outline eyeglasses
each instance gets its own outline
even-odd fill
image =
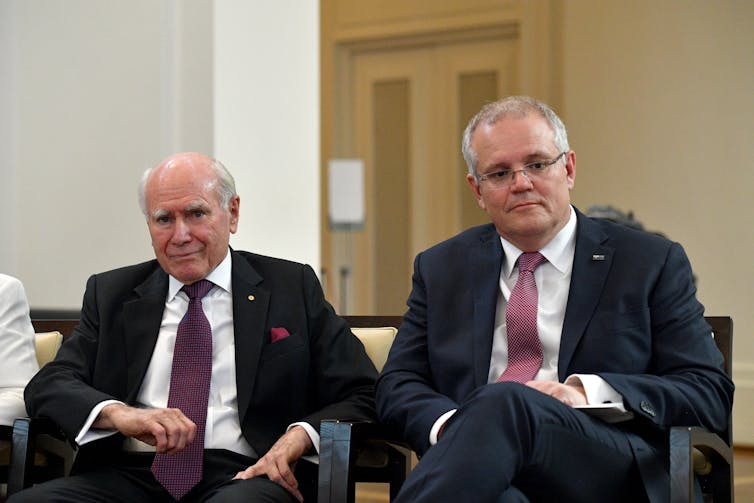
[[[477,177],[479,182],[487,181],[494,188],[499,188],[512,185],[515,177],[516,172],[526,176],[530,180],[542,177],[547,173],[549,167],[555,164],[567,153],[563,151],[556,158],[549,160],[545,160],[528,163],[518,170],[505,169]]]

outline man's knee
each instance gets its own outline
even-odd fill
[[[563,406],[558,401],[534,389],[515,382],[501,382],[478,387],[464,403],[461,408],[471,411],[479,409],[485,414],[497,414],[514,415],[518,417],[536,412],[538,414],[542,408],[548,408]]]

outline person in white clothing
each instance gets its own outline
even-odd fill
[[[24,386],[39,369],[35,353],[34,332],[29,315],[29,307],[22,283],[18,279],[0,273],[0,425],[12,425],[14,418],[26,416],[23,394]]]

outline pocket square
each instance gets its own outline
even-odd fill
[[[271,330],[271,343],[274,343],[283,339],[284,339],[290,335],[285,327],[272,327]]]

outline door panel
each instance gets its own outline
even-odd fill
[[[402,314],[405,310],[405,300],[410,290],[413,258],[416,253],[470,226],[487,221],[486,216],[476,204],[465,182],[466,169],[460,151],[460,138],[467,121],[484,103],[517,91],[516,60],[518,45],[516,35],[491,40],[457,41],[420,47],[353,52],[344,62],[350,69],[344,74],[351,86],[350,92],[336,98],[342,100],[338,107],[349,127],[334,150],[365,161],[366,221],[362,229],[346,232],[330,232],[331,245],[330,270],[343,271],[338,292],[342,314]]]

